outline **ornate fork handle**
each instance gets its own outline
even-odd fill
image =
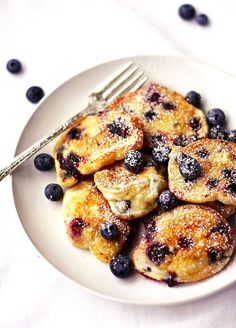
[[[0,171],[0,181],[13,172],[15,169],[45,146],[63,132],[74,125],[75,125],[79,118],[84,117],[82,116],[92,115],[96,113],[98,109],[98,108],[94,107],[89,104],[86,108],[69,119],[63,123],[51,132],[34,144],[14,158],[12,162],[7,166]]]

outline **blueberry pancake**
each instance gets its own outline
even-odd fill
[[[205,116],[202,111],[194,107],[186,101],[183,96],[163,86],[153,83],[150,84],[141,88],[135,92],[119,97],[109,108],[117,108],[125,112],[128,112],[138,116],[142,121],[144,125],[144,133],[145,139],[144,144],[147,148],[151,148],[155,147],[161,143],[171,148],[174,145],[184,146],[193,141],[206,137],[208,133],[208,129]]]
[[[199,203],[203,203],[215,201],[219,201],[226,205],[231,205],[236,206],[236,144],[232,142],[216,139],[202,139],[183,148],[179,147],[175,147],[170,154],[170,158],[168,166],[169,186],[170,190],[174,193],[177,198],[188,202]]]
[[[193,282],[207,278],[221,271],[228,263],[233,252],[234,246],[234,236],[231,228],[225,219],[217,212],[209,207],[197,205],[184,205],[159,215],[153,215],[146,227],[140,243],[135,249],[132,256],[136,270],[142,274],[155,280],[167,282],[166,283],[171,287],[179,283]]]
[[[131,115],[127,113],[123,113],[115,111],[105,111],[97,115],[88,116],[81,119],[76,127],[74,127],[59,137],[54,148],[54,155],[58,181],[63,187],[69,187],[75,184],[80,179],[80,175],[87,175],[95,172],[105,166],[113,163],[117,160],[122,160],[130,150],[136,150],[141,148],[143,144],[143,126],[139,118]]]
[[[162,168],[157,169],[153,166],[146,165],[140,173],[133,173],[126,168],[123,162],[119,162],[114,164],[107,168],[95,173],[94,180],[97,187],[103,194],[103,195],[108,201],[114,214],[118,217],[126,220],[139,218],[150,212],[157,207],[157,198],[161,191],[168,187],[164,177]]]
[[[124,222],[116,218],[112,212],[108,203],[99,190],[97,189],[92,181],[83,181],[78,184],[66,190],[63,201],[63,211],[65,219],[66,232],[72,244],[76,247],[84,249],[89,249],[93,255],[94,255],[100,260],[104,262],[110,262],[113,256],[117,255],[125,244],[131,231],[131,228],[128,222]],[[115,227],[116,231],[116,235],[110,240],[104,238],[101,233],[101,225],[106,222],[112,224],[113,228]]]

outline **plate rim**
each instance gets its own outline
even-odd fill
[[[28,240],[35,250],[45,262],[49,264],[51,268],[52,268],[61,275],[68,281],[74,284],[78,288],[84,291],[101,298],[122,304],[136,305],[141,306],[159,306],[172,307],[180,305],[193,303],[219,293],[224,290],[235,284],[236,279],[218,288],[204,293],[204,294],[192,297],[188,297],[182,300],[165,302],[161,302],[157,300],[143,302],[134,300],[129,300],[124,298],[112,296],[96,291],[91,288],[85,286],[65,274],[62,270],[55,266],[50,261],[46,255],[42,254],[31,238],[24,226],[19,212],[16,205],[14,186],[14,172],[11,176],[11,188],[13,201],[20,225]],[[218,71],[227,75],[235,79],[236,81],[236,75],[215,65],[206,62],[201,60],[197,60],[188,56],[158,55],[153,54],[151,55],[125,56],[108,61],[104,61],[96,65],[87,68],[70,77],[60,84],[38,103],[37,106],[26,121],[22,129],[15,147],[14,156],[17,156],[22,137],[30,122],[34,116],[38,112],[41,105],[48,100],[49,97],[60,88],[79,75],[86,72],[107,64],[111,64],[122,61],[127,60],[127,62],[131,61],[135,61],[135,59],[151,58],[160,60],[165,59],[169,59],[181,62],[189,62],[193,64],[199,64]]]

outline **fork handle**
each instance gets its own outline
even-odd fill
[[[15,157],[11,163],[0,171],[0,181],[1,181],[7,176],[10,174],[18,167],[28,159],[31,157],[50,142],[56,138],[59,135],[74,125],[75,125],[79,118],[80,118],[87,115],[92,115],[96,113],[96,112],[95,108],[89,105],[86,108],[75,115],[60,125],[37,142],[35,143],[27,149]]]

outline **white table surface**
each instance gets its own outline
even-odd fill
[[[113,59],[132,55],[153,54],[186,55],[218,66],[236,75],[236,53],[235,40],[236,22],[235,18],[236,2],[232,0],[224,1],[196,0],[192,1],[198,11],[208,14],[211,20],[211,26],[207,28],[182,21],[177,14],[177,7],[184,2],[177,0],[20,0],[0,0],[0,111],[1,115],[0,144],[1,149],[0,166],[5,165],[12,158],[17,141],[24,126],[36,107],[25,99],[25,91],[32,85],[42,86],[46,94],[75,74],[91,66]],[[186,305],[171,307],[146,307],[125,305],[108,301],[82,291],[69,281],[65,279],[44,260],[31,245],[20,224],[13,203],[10,178],[6,178],[0,185],[0,328],[93,327],[175,327],[229,328],[236,326],[236,316],[235,303],[236,285],[206,299]],[[24,72],[17,76],[10,75],[5,68],[6,62],[13,57],[20,59],[24,67]]]

